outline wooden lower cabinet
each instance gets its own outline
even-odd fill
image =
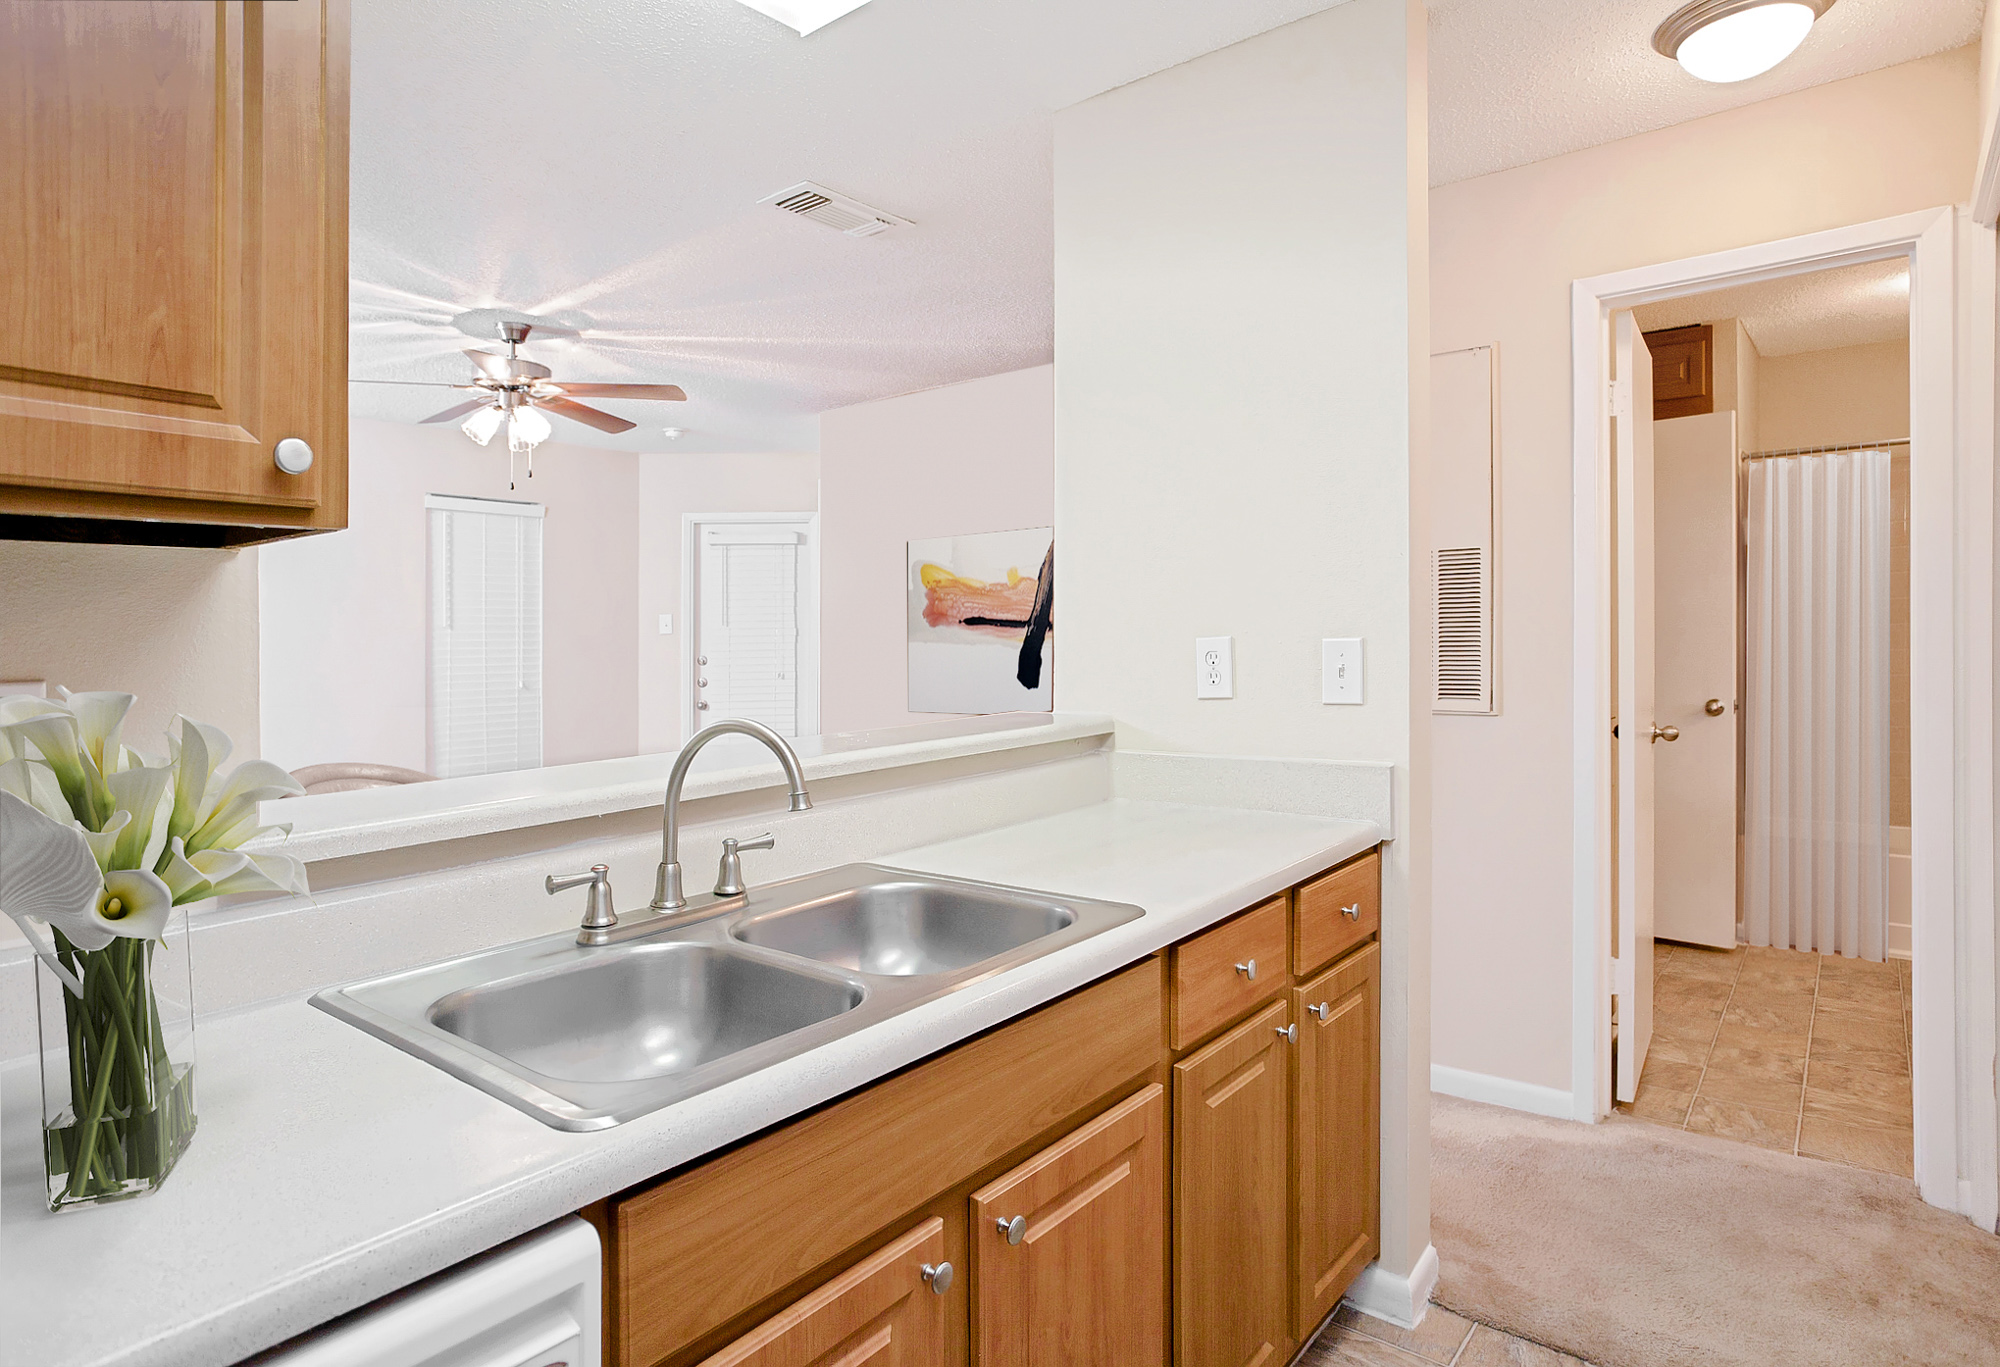
[[[951,1277],[943,1273],[944,1286],[933,1287],[945,1262],[944,1222],[934,1217],[706,1360],[702,1367],[943,1367],[947,1360],[947,1304],[943,1294]]]
[[[1155,1083],[971,1195],[975,1360],[983,1367],[1160,1367],[1165,1361],[1165,1089]]]
[[[1288,1242],[1291,1054],[1293,1050],[1290,1003],[1280,999],[1175,1066],[1175,1359],[1177,1367],[1283,1367],[1293,1348]]]
[[[1294,1333],[1305,1336],[1333,1310],[1346,1288],[1379,1251],[1380,1096],[1380,946],[1371,943],[1294,990],[1292,1002],[1299,1027],[1293,1124],[1297,1240]]]

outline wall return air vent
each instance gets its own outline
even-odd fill
[[[913,226],[911,221],[871,207],[823,186],[810,182],[802,182],[764,198],[759,203],[771,205],[789,214],[808,219],[852,237],[870,237],[898,228]]]

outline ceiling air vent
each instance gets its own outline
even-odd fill
[[[911,221],[873,208],[815,183],[803,182],[764,198],[760,203],[769,204],[787,213],[811,220],[852,237],[874,236],[894,228],[912,226]]]

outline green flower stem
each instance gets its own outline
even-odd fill
[[[150,1089],[145,1086],[148,1071],[145,1054],[140,1045],[132,1020],[128,995],[131,990],[129,975],[116,972],[115,965],[106,995],[109,1001],[117,1042],[123,1045],[123,1052],[129,1072],[127,1097],[130,1104],[135,1106],[150,1098]],[[129,961],[132,955],[121,955]],[[125,941],[129,945],[137,942]]]
[[[81,1128],[81,1145],[77,1162],[73,1164],[67,1192],[73,1199],[81,1197],[91,1171],[98,1163],[98,1132],[103,1120],[113,1068],[108,1065],[109,1061],[100,1056],[97,1060],[95,1083],[85,1115],[78,1117]]]

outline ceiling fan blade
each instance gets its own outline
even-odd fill
[[[358,377],[350,377],[350,383],[361,383],[419,387],[435,387],[468,390],[475,388],[475,385],[452,382],[407,381]]]
[[[482,397],[460,403],[421,420],[418,425],[439,424],[456,420],[484,407],[490,406],[492,400]]]
[[[550,398],[537,401],[536,406],[550,412],[566,417],[607,433],[621,433],[634,429],[637,424],[590,407],[562,398]]]
[[[545,365],[524,359],[502,356],[474,349],[467,349],[463,352],[487,377],[504,382],[520,380],[548,379],[552,372]]]
[[[578,383],[554,381],[553,384],[569,397],[585,397],[669,401],[685,401],[687,397],[683,389],[675,384]]]

